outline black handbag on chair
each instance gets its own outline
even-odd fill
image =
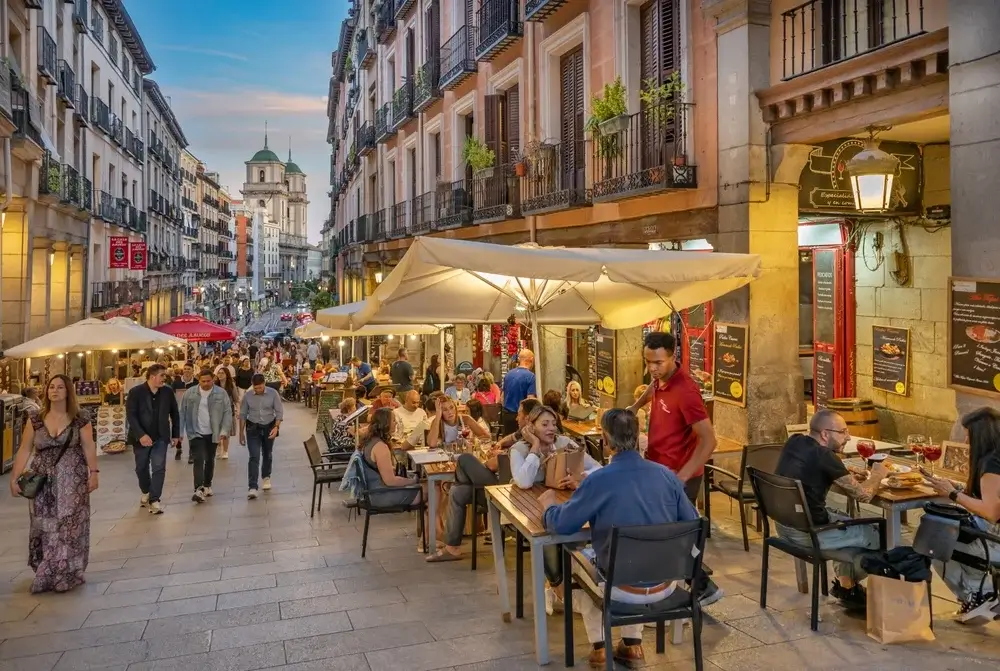
[[[927,557],[941,561],[947,561],[951,559],[958,543],[969,543],[974,538],[962,533],[962,527],[975,528],[972,514],[959,506],[934,502],[930,502],[924,505],[924,514],[914,538],[913,547],[916,552]]]
[[[49,476],[45,474],[39,473],[29,470],[25,470],[17,479],[17,483],[20,489],[20,496],[30,499],[36,498],[48,480]],[[61,460],[68,448],[72,439],[72,429],[70,429],[66,439],[60,449],[60,452],[52,467],[54,471],[60,460]]]

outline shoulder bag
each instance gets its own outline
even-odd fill
[[[17,482],[20,489],[20,496],[30,499],[36,498],[48,480],[49,476],[45,474],[39,473],[30,470],[26,470],[17,478]],[[73,433],[73,429],[71,426],[67,432],[67,436],[63,443],[58,456],[52,467],[54,471],[59,462],[62,458],[67,450],[72,440]]]

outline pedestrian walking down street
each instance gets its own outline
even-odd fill
[[[248,499],[256,499],[258,495],[258,477],[263,490],[271,490],[271,478],[273,445],[283,419],[283,407],[280,394],[266,384],[263,374],[255,374],[251,381],[251,388],[244,394],[239,413],[240,421],[239,441],[241,445],[247,445],[249,453],[248,476]]]
[[[160,500],[164,483],[167,451],[170,444],[180,447],[180,419],[177,401],[173,390],[164,388],[165,367],[160,364],[151,364],[146,371],[146,382],[130,390],[126,398],[126,413],[128,424],[128,442],[133,448],[137,476],[141,493],[140,506],[148,507],[151,514],[160,514],[164,511]]]
[[[200,372],[198,385],[186,391],[182,400],[180,412],[185,430],[189,440],[189,448],[194,457],[193,477],[194,485],[193,501],[200,503],[213,495],[211,487],[214,473],[216,452],[221,437],[228,436],[233,424],[232,400],[229,394],[222,388],[216,385],[213,373],[210,369],[204,369]]]
[[[171,385],[176,397],[177,402],[179,406],[185,392],[198,384],[193,365],[189,363],[185,363],[182,371],[182,375],[173,379]],[[182,441],[178,442],[175,455],[175,460],[181,460],[183,450],[182,446],[183,436]],[[188,463],[194,463],[189,444],[188,451],[189,456]]]

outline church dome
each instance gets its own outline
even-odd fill
[[[294,174],[301,175],[305,175],[301,169],[297,164],[293,162],[291,153],[291,149],[289,148],[288,160],[285,164],[285,172],[286,176]]]
[[[255,153],[248,163],[282,163],[280,159],[268,146],[268,137],[265,123],[265,128],[264,147]]]

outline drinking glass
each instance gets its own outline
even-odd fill
[[[862,457],[866,462],[869,468],[871,467],[871,457],[875,454],[876,450],[874,442],[867,440],[859,440],[857,443],[857,451],[860,457]]]
[[[928,443],[927,439],[924,435],[918,434],[909,434],[906,439],[908,447],[913,454],[916,455],[916,460],[918,464],[923,463],[923,452]]]
[[[925,446],[923,450],[923,455],[924,459],[930,462],[929,468],[932,476],[934,472],[934,463],[940,459],[943,453],[942,446],[937,444],[930,443]]]

